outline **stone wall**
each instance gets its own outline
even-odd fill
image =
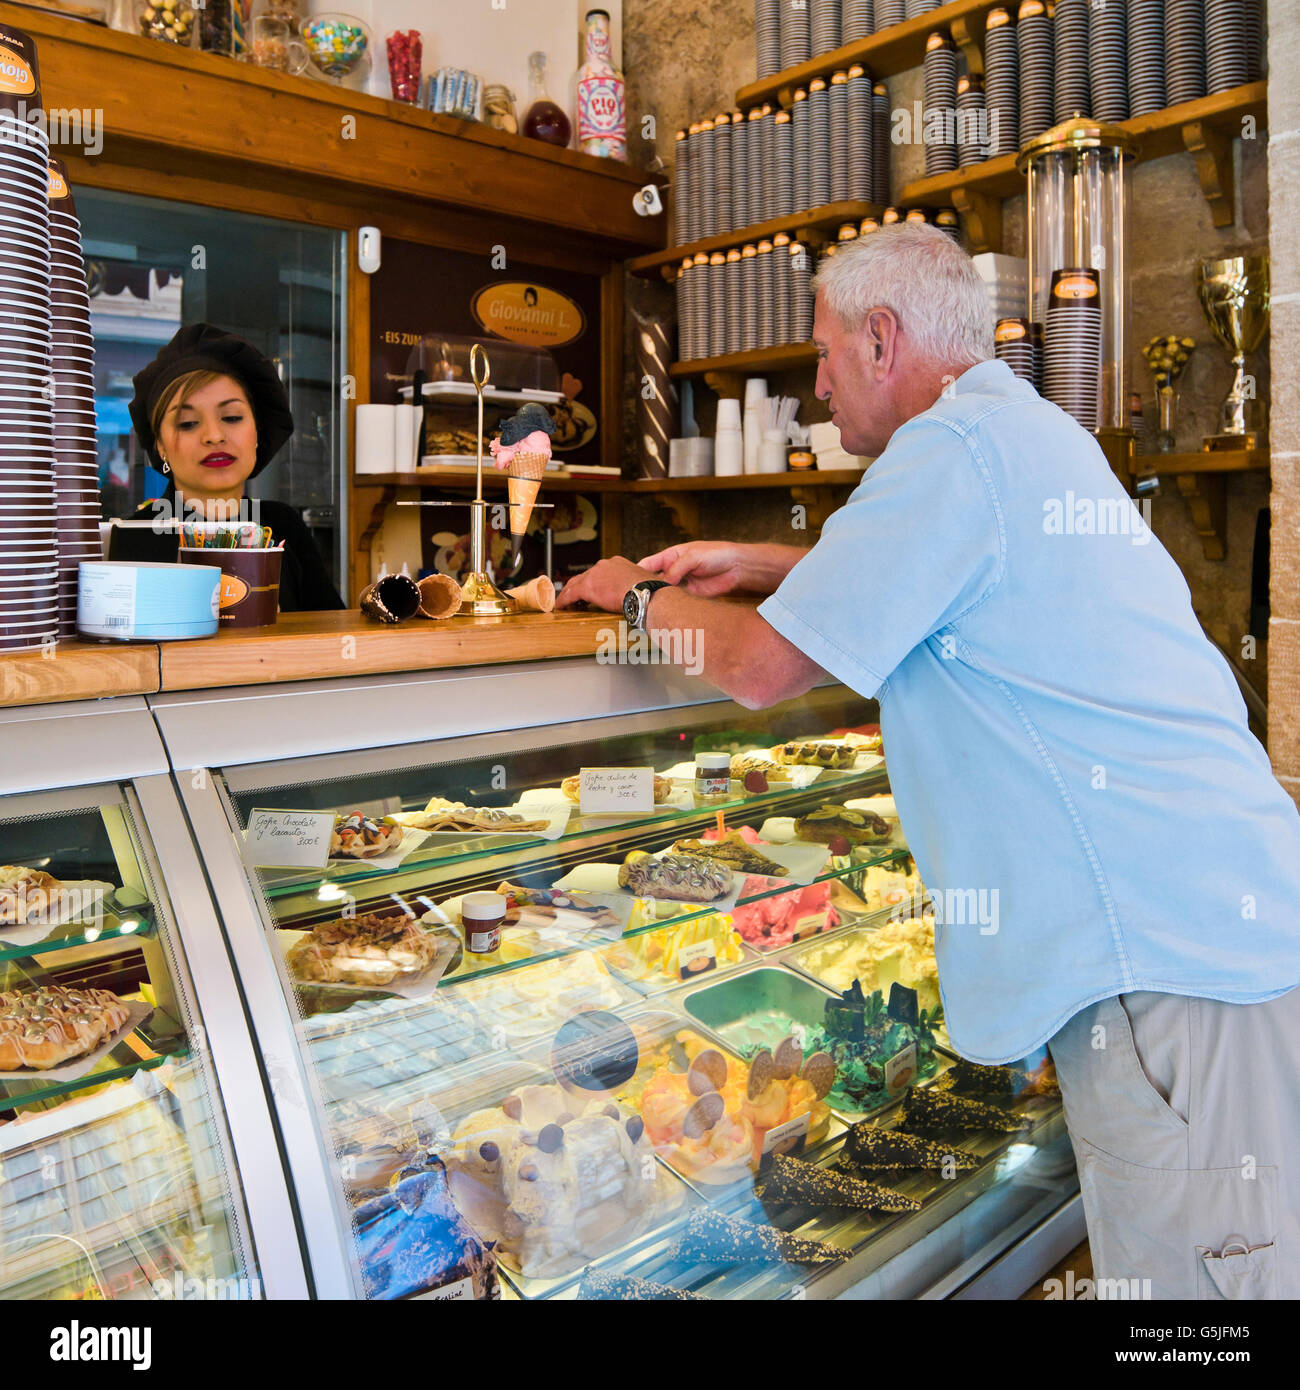
[[[1269,750],[1277,776],[1300,802],[1300,244],[1296,219],[1300,214],[1300,0],[1272,0],[1270,6],[1269,67],[1269,190],[1274,211],[1271,251],[1271,335],[1277,367],[1271,389],[1271,616],[1268,646],[1269,688]]]
[[[1178,448],[1193,451],[1214,425],[1215,411],[1231,380],[1227,353],[1214,341],[1199,309],[1192,276],[1199,258],[1262,250],[1268,242],[1268,160],[1263,139],[1236,142],[1238,216],[1233,228],[1214,229],[1190,156],[1179,155],[1133,168],[1130,235],[1132,387],[1141,393],[1147,420],[1154,420],[1154,391],[1138,348],[1157,332],[1193,336],[1199,345],[1183,380]],[[629,128],[644,112],[656,115],[659,155],[670,161],[674,129],[734,105],[734,92],[755,77],[751,0],[703,0],[689,8],[677,0],[625,0],[624,51],[629,93]],[[1256,516],[1269,501],[1267,476],[1259,473],[1229,477],[1227,560],[1207,561],[1181,496],[1170,482],[1152,504],[1152,527],[1182,567],[1201,619],[1218,640],[1240,658],[1249,617],[1251,560]],[[786,493],[718,494],[700,504],[703,534],[792,540],[790,502]],[[669,513],[647,498],[626,500],[625,543],[628,555],[640,555],[682,538]],[[674,302],[666,286],[629,278],[628,307],[671,316]],[[803,422],[828,418],[811,394],[812,373],[804,371],[773,379],[771,390],[804,396]],[[1294,229],[1300,212],[1300,139],[1298,132],[1283,176],[1289,178],[1289,192],[1274,191],[1278,206],[1295,209],[1281,224]],[[890,185],[895,189],[924,172],[920,146],[894,146]],[[1300,57],[1299,0],[1284,0],[1290,16],[1272,24],[1292,56],[1293,90]],[[1025,199],[1004,204],[1005,251],[1024,255]],[[892,106],[908,106],[922,94],[919,68],[889,80]],[[713,418],[712,394],[701,384],[696,388],[697,418],[707,433]],[[1300,619],[1300,596],[1283,615],[1275,579],[1273,649],[1279,652],[1279,616]],[[1300,517],[1299,453],[1291,452],[1291,517]],[[1278,446],[1300,451],[1300,408],[1291,401],[1290,444]],[[1300,776],[1300,721],[1291,726],[1291,770]],[[1300,627],[1291,627],[1293,673],[1300,677]],[[1263,661],[1241,663],[1258,685],[1264,685]],[[1300,594],[1300,556],[1292,556],[1291,595]],[[1275,565],[1287,552],[1274,523]],[[1290,328],[1294,345],[1300,337],[1299,301]],[[1256,365],[1267,390],[1267,350]],[[1278,491],[1282,474],[1274,473],[1274,507],[1285,504]],[[1293,288],[1300,287],[1300,262],[1293,262]],[[628,447],[632,451],[632,412],[627,412]],[[1292,113],[1300,112],[1300,97],[1287,97]]]

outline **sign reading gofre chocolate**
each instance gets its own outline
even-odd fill
[[[479,290],[471,302],[473,315],[483,328],[507,340],[532,346],[559,346],[572,342],[585,331],[585,316],[580,306],[568,296],[543,286],[520,281],[491,284]]]

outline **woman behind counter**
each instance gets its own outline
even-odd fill
[[[184,326],[134,378],[135,394],[129,408],[135,431],[153,464],[169,477],[164,496],[144,503],[135,516],[145,518],[161,514],[186,519],[201,510],[211,520],[238,519],[246,482],[264,469],[294,431],[286,390],[271,362],[247,341],[206,324]],[[295,508],[276,500],[250,499],[257,519],[270,528],[274,542],[283,542],[279,604],[283,612],[333,610],[344,608],[308,528]]]

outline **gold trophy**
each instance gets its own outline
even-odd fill
[[[1220,408],[1219,432],[1204,438],[1205,450],[1256,449],[1263,433],[1259,425],[1262,408],[1256,397],[1254,379],[1246,375],[1246,357],[1257,349],[1268,327],[1270,292],[1268,255],[1202,261],[1196,271],[1196,281],[1202,310],[1216,337],[1233,357],[1234,381]]]

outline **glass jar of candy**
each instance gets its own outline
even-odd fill
[[[197,27],[196,11],[191,0],[140,0],[136,7],[136,21],[139,32],[147,37],[189,47],[194,46]]]

